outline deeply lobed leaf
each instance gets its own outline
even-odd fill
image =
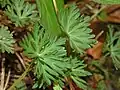
[[[64,47],[62,46],[65,42],[65,39],[61,38],[57,39],[58,38],[50,38],[50,35],[46,32],[45,32],[43,28],[40,27],[36,24],[34,28],[34,30],[30,35],[30,33],[26,36],[25,37],[20,44],[24,49],[24,54],[33,59],[35,63],[35,75],[36,75],[39,82],[38,84],[40,89],[42,86],[46,86],[51,85],[51,82],[58,81],[61,76],[64,76],[64,69],[65,71],[68,65],[69,65],[65,59],[64,58],[66,55],[66,51]]]
[[[37,11],[35,11],[36,7],[36,5],[32,4],[34,5],[29,4],[28,2],[26,3],[25,4],[24,0],[12,0],[10,4],[10,5],[7,6],[7,8],[5,12],[9,19],[14,23],[15,23],[16,26],[21,26],[28,25],[28,24],[36,21],[40,19],[37,18]]]
[[[13,38],[13,34],[9,32],[11,31],[8,31],[8,28],[4,26],[1,26],[0,29],[0,52],[4,53],[5,51],[9,53],[13,53],[13,45],[15,42]]]
[[[105,41],[103,52],[107,54],[108,55],[110,55],[113,61],[113,63],[116,68],[116,69],[120,69],[120,32],[115,32],[114,34],[113,30],[114,32],[114,27],[113,26],[109,26],[109,32],[107,34],[106,43]]]
[[[69,69],[66,73],[66,74],[68,77],[72,77],[71,78],[76,84],[76,85],[84,90],[86,90],[87,86],[87,82],[83,79],[81,78],[83,77],[91,75],[91,73],[85,70],[86,65],[82,62],[84,61],[81,61],[76,58],[70,58],[69,62],[70,60],[70,65],[71,65]]]
[[[62,30],[65,35],[66,39],[69,41],[70,45],[73,49],[79,53],[82,53],[80,54],[84,53],[84,51],[92,46],[95,42],[95,40],[93,40],[94,36],[95,35],[91,34],[91,30],[92,29],[88,28],[89,24],[89,17],[87,17],[81,16],[79,12],[80,12],[76,5],[74,4],[70,5],[68,5],[70,6],[66,8],[60,12],[59,16],[59,20],[61,27]]]

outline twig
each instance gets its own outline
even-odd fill
[[[16,52],[15,55],[16,53],[16,55],[19,59],[22,65],[26,72],[26,67],[24,62],[20,55]],[[31,77],[28,73],[28,77],[31,78]]]
[[[10,77],[11,70],[9,68],[8,74],[5,85],[3,90],[6,90]]]
[[[93,9],[90,5],[86,4],[85,6],[87,7],[91,10],[93,10]]]
[[[26,67],[23,60],[20,55],[16,52],[17,53],[15,53],[18,58],[20,61],[24,69],[26,69]]]
[[[102,6],[93,16],[92,14],[91,20],[93,20],[102,10],[106,8],[106,6]]]
[[[5,58],[2,59],[1,68],[1,72],[2,70],[1,75],[1,83],[0,90],[3,90],[4,86],[4,82],[5,72],[4,61],[5,63]]]
[[[8,90],[14,90],[15,86],[18,84],[19,84],[19,83],[23,78],[24,80],[24,78],[30,70],[30,68],[32,64],[33,63],[31,63],[21,76],[18,78]]]
[[[95,37],[96,41],[104,32],[103,30]]]

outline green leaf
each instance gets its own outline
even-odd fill
[[[101,21],[105,21],[108,16],[106,11],[102,10],[104,11],[101,11],[99,15],[97,16]]]
[[[87,86],[87,84],[85,80],[81,78],[84,77],[91,75],[91,73],[85,70],[86,65],[82,62],[84,61],[81,61],[76,58],[70,58],[72,57],[68,58],[71,60],[69,60],[71,65],[68,71],[66,71],[66,76],[71,77],[71,78],[76,84],[76,85],[84,90],[86,90]]]
[[[77,77],[72,77],[73,80],[79,88],[83,88],[81,89],[86,90],[87,87],[86,84],[87,86],[86,82],[81,79]]]
[[[48,31],[51,35],[56,36],[60,34],[61,33],[57,18],[54,6],[53,1],[54,0],[36,0],[37,6],[39,11],[40,17],[40,18],[42,25],[45,29],[45,30],[49,30]]]
[[[0,5],[3,9],[6,5],[10,5],[10,1],[12,0],[0,0]]]
[[[15,23],[16,26],[22,26],[27,25],[34,22],[38,21],[39,19],[37,16],[38,13],[37,12],[35,9],[36,9],[36,5],[34,4],[32,4],[32,5],[27,2],[26,4],[24,1],[25,0],[12,0],[10,4],[9,6],[8,4],[6,11],[5,12],[9,19],[14,23]]]
[[[103,80],[99,81],[99,82],[97,86],[97,89],[95,90],[108,90],[107,86],[104,80]]]
[[[16,90],[26,90],[27,89],[25,84],[22,80],[18,85],[17,83]]]
[[[12,32],[11,34],[9,30],[8,32],[8,28],[4,26],[1,26],[0,29],[0,52],[4,53],[5,51],[9,53],[13,53],[14,52],[13,49],[13,45],[15,42],[13,38]]]
[[[101,4],[120,4],[120,0],[92,0],[94,1]]]
[[[109,25],[108,28],[109,28],[109,32],[107,34],[106,43],[105,41],[103,52],[107,54],[108,55],[110,55],[113,61],[113,63],[116,68],[116,69],[120,69],[120,32],[118,31],[114,33],[113,30],[114,32],[114,27]]]
[[[25,36],[25,37],[20,44],[24,49],[24,54],[30,58],[32,58],[34,61],[35,65],[34,69],[35,67],[35,74],[37,78],[38,82],[39,80],[38,85],[40,89],[42,86],[46,86],[51,85],[52,82],[60,80],[60,78],[64,76],[64,72],[67,68],[69,64],[68,63],[64,57],[66,56],[66,51],[64,47],[62,45],[66,44],[65,43],[65,39],[63,38],[61,38],[57,39],[57,37],[51,38],[49,37],[51,37],[48,32],[47,32],[37,24],[34,27],[34,31],[30,34],[29,32],[27,36]]]
[[[64,0],[55,0],[56,2],[57,7],[58,11],[59,12],[64,9]]]
[[[55,85],[53,88],[53,90],[62,90],[62,89],[59,85]]]
[[[81,54],[87,49],[91,47],[95,42],[95,40],[93,40],[94,37],[95,36],[90,33],[92,32],[90,28],[88,28],[89,24],[89,19],[90,21],[89,17],[85,17],[80,15],[80,11],[79,10],[75,4],[71,4],[73,5],[68,5],[70,6],[64,9],[64,10],[60,12],[59,19],[59,23],[60,21],[62,31],[65,35],[66,39],[69,41],[70,45],[73,49],[79,53],[81,53]]]

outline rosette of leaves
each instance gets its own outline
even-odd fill
[[[120,0],[92,0],[95,2],[102,4],[120,4]]]
[[[94,35],[90,33],[92,32],[90,28],[88,28],[89,24],[90,17],[89,19],[89,17],[85,17],[81,15],[80,16],[80,12],[79,10],[75,4],[73,4],[69,5],[66,9],[65,7],[64,9],[60,11],[59,16],[59,20],[61,27],[61,29],[64,34],[66,38],[69,42],[71,47],[76,51],[77,51],[77,52],[82,54],[85,50],[91,47],[95,42],[95,40],[93,40],[94,36]]]
[[[44,30],[44,29],[38,26],[40,25],[36,24],[34,27],[34,31],[32,33],[28,33],[27,37],[26,35],[25,37],[20,44],[24,49],[24,54],[30,58],[32,58],[34,62],[35,65],[34,68],[35,71],[34,71],[37,78],[37,80],[34,86],[34,88],[39,87],[39,88],[49,86],[47,85],[51,85],[52,82],[60,80],[60,77],[63,76],[64,76],[64,70],[66,70],[67,66],[69,66],[68,62],[64,58],[66,55],[66,51],[64,47],[61,45],[64,45],[65,41],[65,39],[59,38],[60,39],[54,38],[48,38],[51,36],[45,31]],[[60,81],[61,83],[63,82],[61,81]]]
[[[78,87],[84,89],[82,90],[86,90],[87,86],[87,82],[83,79],[81,78],[91,75],[91,73],[85,70],[85,67],[88,66],[84,64],[83,61],[79,60],[76,58],[70,58],[69,63],[70,61],[70,65],[71,65],[69,69],[66,73],[66,77],[70,77],[76,84]]]
[[[38,14],[36,10],[34,9],[36,9],[36,5],[34,4],[29,4],[27,1],[25,4],[24,0],[12,0],[10,4],[9,6],[8,4],[6,11],[5,12],[9,19],[17,26],[22,26],[27,25],[36,21],[39,20],[37,17]]]
[[[112,59],[113,63],[116,68],[116,69],[120,69],[120,32],[119,31],[115,32],[114,33],[115,29],[114,31],[114,26],[109,25],[108,28],[109,28],[109,32],[107,33],[106,42],[105,41],[103,52],[107,55],[105,56],[110,56]]]
[[[11,34],[7,27],[3,26],[0,26],[0,52],[4,53],[5,51],[9,53],[13,53],[13,45],[15,41],[14,41],[12,33]]]

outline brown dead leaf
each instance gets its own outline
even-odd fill
[[[120,23],[120,5],[112,5],[105,8],[106,13],[107,11],[108,16],[105,21],[106,22],[116,23]]]
[[[97,44],[92,47],[94,48],[91,48],[86,51],[88,55],[92,56],[94,59],[100,59],[102,53],[103,43],[102,42],[98,42]]]

